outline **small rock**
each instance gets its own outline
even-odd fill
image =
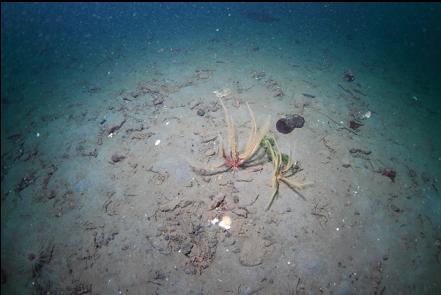
[[[181,253],[187,256],[189,255],[193,247],[193,244],[189,242],[186,242],[182,244],[181,249]]]
[[[197,115],[202,116],[204,116],[205,115],[205,111],[202,109],[198,109],[197,114]]]
[[[271,240],[266,240],[265,238],[264,243],[264,247],[269,247],[274,244]]]
[[[393,212],[394,211],[396,213],[401,213],[404,211],[395,205],[393,204],[390,205],[392,206],[390,206]]]
[[[123,156],[125,155],[114,154],[113,156],[112,154],[111,160],[115,163],[119,162],[127,157]]]
[[[349,127],[354,130],[358,130],[362,125],[363,127],[363,124],[355,120],[350,120],[349,123]]]
[[[161,271],[155,271],[154,278],[152,279],[157,280],[162,280],[166,279],[166,275]]]
[[[157,96],[159,97],[154,98],[153,103],[155,106],[163,104],[164,100],[165,99],[161,96]]]
[[[50,199],[52,199],[56,197],[56,192],[53,190],[51,190],[47,198]]]
[[[355,80],[355,77],[353,73],[349,70],[347,72],[346,70],[343,77],[347,82],[351,82]]]
[[[189,275],[193,275],[196,274],[196,268],[193,266],[187,266],[184,268],[184,272]]]
[[[277,88],[275,91],[274,95],[272,96],[275,97],[283,97],[285,95],[281,88]]]
[[[234,197],[233,195],[233,202],[237,204],[238,202],[239,204],[239,198],[236,194]]]
[[[382,169],[384,170],[380,171],[382,175],[390,178],[392,182],[395,182],[396,172],[395,170],[389,169]]]

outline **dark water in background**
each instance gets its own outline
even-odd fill
[[[1,60],[2,148],[6,129],[9,133],[18,124],[25,124],[13,110],[43,101],[50,95],[47,89],[58,91],[71,81],[83,78],[92,82],[100,78],[91,73],[98,61],[106,62],[110,57],[142,55],[146,48],[153,52],[166,48],[185,48],[190,51],[205,46],[209,40],[220,38],[229,40],[237,46],[259,46],[270,62],[279,52],[273,51],[276,46],[287,56],[298,44],[306,44],[314,53],[314,43],[325,41],[331,47],[342,44],[350,49],[347,55],[339,58],[347,63],[348,68],[355,68],[372,58],[371,72],[379,77],[389,75],[395,84],[405,81],[405,85],[416,92],[425,110],[433,114],[426,126],[434,135],[431,139],[433,155],[440,155],[441,133],[441,5],[435,4],[249,4],[222,3],[210,4],[149,3],[135,4],[118,3],[74,4],[1,4]],[[123,65],[113,64],[109,70],[113,72],[124,71]],[[152,63],[166,58],[152,54]],[[407,97],[382,98],[408,101],[412,94]],[[439,193],[430,192],[433,200],[439,198]],[[414,118],[409,117],[407,127],[411,128]],[[200,59],[214,58],[208,54]],[[12,107],[7,111],[2,110],[4,106]],[[433,161],[434,166],[439,165],[439,161]],[[336,76],[341,77],[342,72],[337,72]]]
[[[353,48],[367,49],[389,64],[400,64],[405,71],[414,73],[416,79],[420,79],[428,84],[439,85],[441,81],[439,73],[441,62],[439,54],[441,47],[441,6],[437,4],[255,4],[218,3],[214,4],[182,4],[177,3],[159,4],[128,4],[122,3],[98,4],[49,4],[2,4],[2,80],[7,86],[2,86],[2,97],[23,78],[34,79],[44,78],[47,71],[52,67],[62,67],[69,57],[86,61],[105,50],[110,50],[118,44],[128,46],[140,38],[145,40],[146,34],[154,36],[156,42],[195,42],[196,47],[198,42],[207,38],[221,35],[225,38],[235,38],[243,31],[243,42],[259,33],[260,28],[236,16],[241,13],[249,13],[274,28],[264,32],[268,35],[258,35],[262,38],[273,36],[284,38],[296,38],[303,37],[319,39],[323,38],[350,43]],[[100,40],[96,48],[89,46],[96,40]],[[282,21],[273,21],[264,17],[269,16]],[[221,32],[215,32],[214,28],[219,28]]]

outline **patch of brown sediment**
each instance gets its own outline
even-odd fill
[[[185,257],[185,264],[183,267],[184,272],[188,274],[193,274],[200,273],[208,267],[214,259],[217,247],[218,241],[216,234],[218,229],[210,227],[207,223],[208,217],[204,216],[207,212],[205,204],[201,201],[183,200],[177,200],[165,204],[159,207],[155,214],[155,218],[160,224],[158,231],[157,236],[161,241],[154,241],[161,250],[160,251],[168,253],[179,253]]]

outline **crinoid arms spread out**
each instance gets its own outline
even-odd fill
[[[220,102],[223,108],[227,125],[228,143],[228,150],[224,145],[222,138],[219,133],[220,142],[218,155],[219,153],[223,159],[220,163],[210,164],[195,164],[190,162],[194,169],[196,169],[199,173],[207,175],[214,174],[231,170],[236,170],[241,167],[244,167],[251,164],[255,160],[255,156],[260,147],[260,143],[263,137],[265,136],[269,129],[270,123],[270,119],[269,117],[259,129],[257,125],[254,114],[247,102],[247,105],[251,119],[252,126],[247,143],[242,152],[239,151],[238,146],[237,134],[234,122],[221,98],[219,97]]]
[[[313,183],[306,183],[287,178],[298,172],[299,168],[297,164],[298,163],[294,163],[291,155],[287,156],[281,153],[278,147],[277,143],[274,138],[266,144],[266,148],[268,149],[270,153],[273,166],[272,185],[273,191],[271,196],[270,201],[266,209],[268,210],[277,196],[279,191],[279,186],[282,181],[289,186],[293,190],[305,200],[304,196],[297,191]]]

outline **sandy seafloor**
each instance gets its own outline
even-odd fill
[[[439,294],[441,265],[441,126],[439,56],[440,25],[430,22],[440,17],[440,5],[390,7],[322,5],[241,6],[234,4],[126,6],[95,4],[64,7],[2,5],[1,198],[1,294],[197,294]],[[271,130],[283,152],[290,152],[303,169],[291,178],[314,183],[301,191],[304,199],[283,184],[271,209],[265,212],[271,193],[271,162],[207,177],[192,170],[187,161],[216,162],[219,131],[226,139],[225,115],[213,90],[231,89],[224,101],[236,124],[240,148],[245,144],[251,126],[246,101],[254,112],[259,125],[270,114]],[[275,122],[287,114],[301,114],[305,119],[305,126],[285,135],[276,131]],[[209,221],[226,215],[232,217],[231,229],[225,230]],[[395,180],[381,174],[385,168],[396,171]],[[356,130],[350,128],[349,121],[356,119],[363,124]],[[343,74],[350,69],[356,80],[347,82]],[[266,14],[250,14],[257,9]],[[370,110],[370,118],[360,118]]]

